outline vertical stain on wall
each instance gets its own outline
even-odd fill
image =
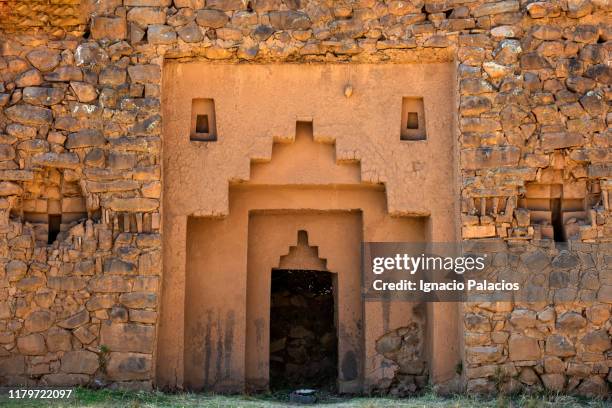
[[[350,352],[345,353],[342,359],[341,370],[343,379],[346,381],[356,380],[358,376],[358,368],[356,354],[352,351],[348,351]]]
[[[221,332],[222,328],[222,320],[221,313],[219,310],[217,313],[216,327],[217,331],[216,336],[216,349],[215,372],[215,378],[217,381],[222,378],[222,368],[223,350],[224,346],[222,334]]]
[[[206,328],[203,347],[205,351],[204,372],[204,382],[205,386],[211,385],[210,384],[209,380],[210,376],[210,370],[212,350],[212,342],[211,344],[212,330],[211,324],[212,318],[212,311],[207,309],[206,316]]]
[[[382,303],[382,313],[383,329],[384,333],[389,331],[390,321],[390,302],[387,300],[383,298]],[[386,292],[384,297],[386,297]]]
[[[235,311],[231,310],[227,312],[225,335],[224,336],[224,358],[225,378],[231,378],[231,361],[232,351],[235,320]]]
[[[188,354],[193,361],[198,367],[204,364],[205,360],[204,349],[201,345],[204,343],[204,323],[201,317],[194,324],[195,329],[193,336],[186,337],[184,340],[184,346],[185,354]],[[185,380],[188,386],[200,380],[200,376],[196,372],[195,378],[186,378]]]
[[[259,318],[255,320],[256,335],[256,340],[258,345],[262,343],[263,338],[264,320],[261,318]]]

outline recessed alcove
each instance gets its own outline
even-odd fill
[[[196,133],[199,134],[210,134],[210,131],[208,115],[204,114],[198,114],[196,117]]]
[[[217,141],[217,135],[215,109],[215,103],[213,99],[207,98],[198,98],[192,100],[191,115],[191,119],[190,140],[195,141]]]
[[[411,130],[415,130],[419,129],[419,121],[418,112],[408,112],[407,122],[406,129]]]
[[[82,194],[80,185],[73,179],[71,174],[66,175],[64,170],[46,169],[43,171],[37,172],[33,180],[24,183],[24,194],[11,211],[11,216],[21,219],[31,225],[38,245],[49,245],[54,243],[58,238],[62,238],[62,233],[68,230],[71,226],[88,218],[85,199]]]
[[[586,183],[582,182],[566,182],[554,180],[550,183],[527,183],[525,195],[519,200],[519,207],[529,210],[529,220],[531,225],[538,230],[539,236],[544,239],[549,239],[559,242],[563,242],[577,235],[580,223],[584,223],[587,217],[585,198],[587,194]]]
[[[411,97],[404,97],[402,100],[401,135],[401,140],[411,141],[412,140],[426,140],[427,138],[424,103],[423,98]]]

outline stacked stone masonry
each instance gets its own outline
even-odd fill
[[[521,282],[522,294],[513,302],[468,302],[464,304],[465,375],[468,392],[489,394],[519,392],[527,389],[557,392],[577,393],[590,397],[609,396],[612,323],[610,317],[610,302],[612,298],[612,277],[610,259],[610,245],[573,242],[568,246],[556,246],[550,242],[512,244],[507,246],[498,241],[477,244],[491,261],[487,274],[494,274],[511,282]]]
[[[228,63],[395,62],[456,62],[461,220],[462,239],[505,242],[527,254],[543,245],[542,256],[554,264],[555,254],[543,238],[551,238],[552,209],[532,207],[529,200],[557,199],[556,190],[573,201],[560,227],[571,242],[611,243],[612,239],[610,126],[612,122],[611,3],[606,0],[517,1],[449,0],[444,1],[318,0],[59,0],[32,1],[0,0],[0,382],[39,385],[106,384],[142,388],[152,387],[161,267],[160,207],[161,203],[161,73],[165,59],[194,59]],[[609,394],[612,380],[611,319],[612,285],[609,247],[596,281],[586,280],[594,299],[575,296],[543,308],[520,304],[466,304],[464,374],[470,391],[486,392],[528,386],[593,395]],[[57,239],[47,244],[44,214],[62,216]]]

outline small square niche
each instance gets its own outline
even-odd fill
[[[191,121],[190,136],[190,140],[195,141],[216,141],[217,137],[214,99],[201,98],[192,100]]]
[[[409,141],[422,140],[426,140],[426,130],[423,98],[415,97],[404,97],[402,101],[402,111],[401,126],[400,139]]]

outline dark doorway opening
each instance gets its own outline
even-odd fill
[[[337,338],[335,321],[334,292],[334,276],[331,272],[275,269],[272,272],[270,330],[270,389],[302,388],[309,387],[334,391],[336,387],[337,373]]]
[[[560,198],[551,199],[551,219],[553,228],[554,238],[554,242],[566,242],[567,240],[565,234],[563,218],[562,207],[562,203]]]
[[[48,245],[53,244],[60,232],[61,228],[61,214],[49,214],[48,217]]]

